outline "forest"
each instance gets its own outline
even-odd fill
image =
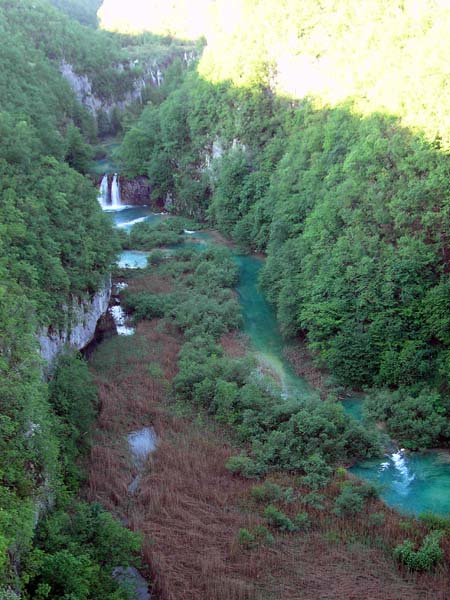
[[[268,255],[260,281],[277,310],[280,326],[287,337],[304,337],[317,365],[328,369],[335,385],[368,391],[367,409],[405,447],[413,449],[447,445],[450,437],[448,389],[449,325],[448,201],[449,197],[448,116],[444,91],[448,76],[443,64],[447,42],[436,34],[449,21],[448,9],[434,2],[366,3],[363,11],[353,2],[300,6],[287,0],[281,6],[259,1],[256,13],[243,1],[240,21],[232,31],[215,31],[195,73],[188,73],[183,84],[161,104],[150,104],[125,137],[121,152],[128,175],[147,174],[155,186],[154,197],[174,196],[176,211],[207,219],[237,243]],[[302,33],[295,47],[285,48],[285,31]],[[283,71],[286,61],[298,69]],[[357,65],[348,56],[359,56]],[[301,86],[307,94],[298,97]]]
[[[96,422],[109,407],[106,357],[116,363],[123,341],[107,344],[90,364],[74,353],[61,355],[49,380],[44,378],[35,335],[42,329],[71,327],[69,305],[94,296],[114,272],[117,255],[122,249],[153,250],[151,269],[129,277],[130,289],[122,294],[122,304],[143,331],[144,356],[165,343],[173,358],[163,379],[129,352],[141,386],[161,389],[159,406],[150,405],[161,422],[189,437],[187,421],[176,422],[177,411],[193,423],[211,422],[222,447],[234,446],[221,463],[233,490],[238,532],[232,547],[245,555],[245,580],[251,579],[253,549],[268,559],[274,536],[312,531],[330,548],[336,535],[349,548],[355,539],[394,558],[406,579],[413,572],[432,572],[448,555],[448,521],[429,516],[408,526],[380,506],[370,485],[349,483],[342,467],[380,452],[380,428],[400,447],[413,451],[450,446],[450,247],[450,117],[448,71],[450,9],[440,0],[306,1],[234,0],[231,15],[227,1],[199,2],[202,17],[192,30],[190,6],[182,1],[174,21],[175,4],[155,3],[155,14],[136,25],[109,15],[110,1],[89,0],[0,0],[0,478],[0,599],[59,598],[74,600],[130,598],[129,590],[111,575],[116,565],[140,567],[140,560],[153,552],[146,537],[121,525],[104,489],[102,502],[93,502],[85,491]],[[90,170],[103,142],[113,136],[120,144],[121,174],[129,179],[145,175],[152,187],[150,203],[219,231],[243,253],[265,256],[259,283],[276,312],[284,339],[305,346],[316,372],[326,373],[326,400],[313,397],[301,405],[281,402],[279,393],[252,380],[254,365],[249,358],[228,356],[223,344],[243,324],[233,288],[237,280],[236,266],[225,251],[190,252],[181,248],[170,261],[157,249],[180,246],[184,220],[156,228],[137,225],[130,234],[118,234],[98,204]],[[146,70],[149,59],[166,67],[163,86],[145,88],[139,100],[123,108],[126,99]],[[63,64],[88,80],[101,108],[89,111],[60,72]],[[369,428],[347,418],[337,400],[354,391],[364,394]],[[145,562],[167,599],[177,592],[164,590],[164,555]],[[241,491],[256,519],[248,524],[242,514]],[[436,578],[443,585],[447,567],[438,568]],[[241,590],[233,598],[257,597]],[[375,527],[383,528],[384,547]]]
[[[90,506],[75,498],[83,475],[75,462],[87,452],[87,434],[97,407],[97,393],[85,363],[76,357],[62,357],[51,384],[42,379],[43,364],[37,351],[36,331],[49,324],[56,329],[70,326],[67,306],[76,298],[91,296],[106,282],[118,247],[109,222],[98,205],[92,183],[83,175],[96,135],[95,120],[78,101],[59,71],[58,62],[63,55],[89,70],[89,64],[81,62],[89,55],[97,57],[96,71],[107,78],[97,84],[107,90],[109,73],[102,73],[102,60],[113,64],[121,44],[110,45],[102,34],[89,31],[45,2],[2,2],[0,6],[0,245],[1,249],[0,320],[0,432],[1,458],[0,533],[2,598],[18,598],[14,590],[23,592],[24,597],[47,598],[67,582],[66,592],[82,589],[98,598],[123,598],[125,592],[111,578],[110,564],[119,564],[111,547],[115,545],[124,565],[133,560],[132,550],[139,548],[139,539],[119,524],[99,506]],[[48,520],[44,518],[51,506],[54,510]],[[73,580],[67,583],[68,573],[73,573]]]

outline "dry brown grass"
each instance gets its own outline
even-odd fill
[[[314,364],[312,355],[306,346],[306,343],[302,340],[298,340],[295,344],[285,349],[285,355],[293,367],[297,375],[304,378],[311,386],[313,388],[319,391],[322,398],[326,397],[330,390],[327,384],[327,378],[329,375],[324,369],[320,369]]]
[[[225,460],[234,452],[225,435],[211,423],[177,415],[168,399],[167,383],[176,375],[176,359],[180,344],[177,332],[169,330],[159,321],[139,323],[136,334],[130,341],[117,344],[117,364],[106,372],[95,372],[102,404],[89,463],[89,482],[86,495],[112,510],[132,528],[144,533],[143,561],[154,582],[156,597],[162,600],[445,600],[449,598],[446,570],[434,575],[412,577],[400,572],[386,550],[407,537],[419,541],[424,533],[419,529],[406,531],[399,526],[400,518],[377,501],[371,501],[361,516],[351,520],[334,517],[330,512],[308,509],[313,526],[309,534],[277,534],[274,546],[261,545],[252,550],[245,550],[236,542],[239,528],[252,528],[263,523],[262,510],[250,497],[250,489],[255,483],[233,475],[224,468]],[[129,494],[127,487],[136,474],[128,453],[125,435],[134,429],[150,424],[154,426],[158,439],[158,450],[150,457],[136,495]],[[385,522],[375,533],[369,524],[368,513],[382,510],[386,513]],[[282,486],[294,486],[297,492],[302,493],[294,478],[284,475],[277,479]],[[291,516],[304,508],[298,501],[281,508]],[[239,346],[233,337],[225,337],[224,346],[234,353]],[[327,491],[330,504],[339,491],[339,482],[335,481]],[[148,363],[159,364],[163,376],[157,376]],[[135,352],[127,352],[127,343],[134,344]],[[450,562],[450,548],[445,547],[446,555]],[[374,543],[377,534],[380,539],[378,548]]]
[[[128,280],[129,290],[134,293],[143,292],[143,291],[156,294],[161,293],[167,293],[173,291],[173,285],[169,278],[153,274],[151,278],[147,277],[133,277],[132,279]]]
[[[220,339],[220,342],[225,351],[227,355],[233,358],[238,358],[243,357],[247,354],[248,350],[249,343],[248,336],[239,332],[234,331],[223,334]]]

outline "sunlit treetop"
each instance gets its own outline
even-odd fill
[[[208,43],[199,66],[201,76],[213,83],[227,80],[237,86],[267,85],[276,93],[295,98],[314,97],[317,103],[334,106],[351,98],[357,111],[363,114],[379,111],[401,116],[405,125],[423,130],[431,140],[439,136],[445,144],[450,130],[450,113],[442,99],[446,97],[450,73],[448,58],[450,54],[450,2],[446,0],[365,0],[324,0],[319,3],[315,0],[198,0],[194,1],[180,0],[171,2],[134,0],[125,3],[120,0],[106,0],[99,12],[102,27],[122,31],[136,31],[149,30],[155,33],[191,37],[205,36]]]
[[[147,31],[160,35],[170,35],[185,39],[196,39],[205,35],[209,5],[213,4],[212,0],[178,0],[170,2],[163,0],[130,0],[126,3],[121,0],[105,0],[98,12],[101,27],[108,30],[129,33],[139,33]]]

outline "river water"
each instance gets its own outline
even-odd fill
[[[450,515],[450,456],[448,452],[432,452],[408,454],[398,450],[378,459],[362,462],[352,467],[349,471],[356,476],[380,485],[380,495],[387,504],[406,514],[418,514],[429,511],[442,515]],[[267,301],[258,286],[258,274],[264,262],[261,258],[236,254],[235,259],[239,266],[240,278],[237,289],[244,320],[243,330],[249,337],[262,371],[269,370],[280,383],[283,395],[300,399],[305,398],[313,392],[305,380],[297,376],[283,354],[284,342],[279,330],[274,310]],[[157,223],[164,217],[151,212],[147,207],[132,207],[111,213],[115,227],[129,229],[136,223],[144,220]],[[127,251],[119,257],[119,265],[137,268],[147,266],[146,253]],[[344,407],[349,417],[362,420],[362,402],[360,398],[350,398],[344,402]],[[188,232],[185,237],[191,242],[196,242],[203,245],[214,242],[206,233]]]

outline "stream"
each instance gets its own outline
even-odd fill
[[[429,511],[442,515],[450,515],[450,454],[445,451],[432,451],[421,453],[405,453],[399,449],[383,457],[361,462],[351,467],[349,471],[357,477],[379,484],[381,497],[390,506],[405,514],[418,514]],[[258,257],[235,254],[235,259],[240,269],[240,279],[236,289],[242,309],[244,322],[243,331],[248,335],[255,352],[261,371],[269,371],[280,383],[283,396],[303,399],[314,392],[303,378],[297,376],[283,354],[285,344],[278,327],[275,312],[258,287],[258,275],[264,260]],[[111,213],[115,227],[129,229],[137,222],[146,221],[158,223],[164,216],[151,212],[147,207],[124,207]],[[121,253],[118,263],[121,267],[140,268],[147,266],[147,253],[131,251]],[[350,418],[362,419],[362,398],[350,398],[343,402],[344,409]],[[203,244],[212,243],[212,239],[208,234],[188,231],[185,236],[192,242]]]

